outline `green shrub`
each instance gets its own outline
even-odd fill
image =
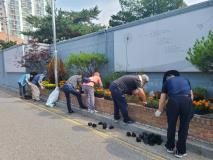
[[[99,69],[101,65],[106,64],[108,61],[107,57],[105,55],[96,53],[82,53],[80,54],[71,54],[67,59],[65,62],[65,65],[67,69],[69,69],[76,70],[81,73],[87,73],[91,75],[93,73]]]
[[[159,100],[155,98],[151,99],[153,98],[148,98],[147,101],[147,107],[154,108],[158,108]]]
[[[208,94],[207,89],[199,87],[197,87],[192,89],[193,91],[194,96],[194,100],[202,100],[207,98],[207,92]]]
[[[194,43],[193,48],[190,48],[187,53],[188,54],[186,58],[186,60],[193,64],[194,65],[200,70],[204,72],[208,72],[213,70],[213,32],[210,31],[208,35],[208,37],[206,40],[203,36],[201,40],[196,40],[195,45]]]
[[[128,73],[124,72],[114,72],[112,73],[111,73],[104,77],[104,83],[103,81],[104,87],[105,88],[109,88],[110,83],[116,79]]]

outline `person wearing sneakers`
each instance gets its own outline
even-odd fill
[[[93,76],[91,78],[90,76],[88,82],[84,82],[82,86],[83,91],[84,91],[87,96],[88,112],[93,113],[98,112],[95,109],[95,102],[94,89],[94,85],[100,85],[98,86],[103,87],[102,81],[100,75],[100,73],[98,72],[94,72]]]
[[[175,143],[176,123],[179,116],[180,122],[178,134],[178,140],[176,144],[176,149],[175,156],[179,158],[181,158],[187,155],[186,152],[186,143],[188,132],[190,120],[192,119],[193,115],[193,94],[190,83],[187,79],[181,76],[180,75],[178,71],[172,70],[171,71],[167,71],[164,75],[164,79],[163,83],[162,90],[159,102],[159,107],[155,114],[156,117],[159,117],[163,111],[165,106],[166,106],[166,110],[168,126],[167,133],[167,141],[165,145],[167,152],[172,153],[174,153]]]
[[[149,81],[149,77],[145,74],[141,75],[125,75],[113,81],[110,86],[110,90],[112,95],[112,97],[114,104],[114,118],[116,121],[120,119],[120,116],[119,111],[120,109],[123,117],[123,122],[126,123],[134,123],[134,121],[130,119],[130,118],[128,115],[128,106],[124,94],[135,95],[139,97],[143,104],[143,105],[147,105],[146,98],[143,88],[145,84]]]
[[[70,94],[75,95],[77,99],[80,107],[82,109],[86,109],[86,108],[83,103],[82,100],[81,94],[79,90],[78,88],[77,90],[77,86],[81,83],[82,79],[82,75],[74,75],[72,76],[67,80],[62,88],[63,91],[66,97],[66,98],[68,113],[73,113],[73,110],[71,108],[71,103]]]

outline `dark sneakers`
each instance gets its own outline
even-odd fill
[[[122,121],[125,123],[128,124],[133,124],[135,121],[129,118]]]
[[[187,153],[182,153],[184,154],[177,152],[179,151],[176,151],[175,156],[175,157],[180,158],[187,156]]]
[[[75,111],[72,110],[68,111],[69,114],[74,113],[74,112]]]
[[[87,107],[85,106],[80,106],[81,109],[87,109]]]

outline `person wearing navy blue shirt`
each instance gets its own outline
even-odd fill
[[[29,83],[30,87],[31,87],[32,95],[32,99],[36,101],[39,101],[40,99],[40,92],[39,87],[42,89],[44,89],[44,87],[41,82],[42,82],[42,80],[46,77],[47,73],[45,70],[42,74],[37,74],[33,79],[31,83]]]
[[[168,71],[164,74],[164,78],[161,95],[159,102],[159,107],[155,114],[156,117],[159,117],[163,111],[165,106],[166,106],[166,110],[168,126],[167,133],[167,141],[165,145],[167,152],[172,153],[174,153],[175,143],[176,124],[179,117],[180,121],[180,122],[178,134],[178,140],[176,144],[176,151],[175,156],[179,158],[183,158],[182,157],[187,155],[186,152],[186,142],[188,134],[189,124],[193,116],[193,104],[192,102],[193,98],[193,94],[189,80],[188,80],[180,75],[178,71]]]

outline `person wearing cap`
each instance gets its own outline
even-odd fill
[[[63,90],[66,97],[66,98],[68,113],[73,113],[73,111],[71,107],[71,103],[70,94],[74,95],[77,98],[80,108],[85,109],[87,108],[83,105],[81,94],[79,90],[78,88],[77,90],[78,84],[79,86],[82,80],[82,75],[74,75],[72,76],[67,80],[62,88],[62,90]]]
[[[112,96],[112,97],[114,104],[114,118],[116,121],[120,119],[120,117],[119,110],[120,110],[123,117],[123,122],[129,124],[134,122],[128,115],[128,106],[125,98],[125,94],[138,96],[145,106],[147,104],[146,99],[146,97],[143,88],[145,84],[149,81],[149,77],[147,75],[143,74],[144,75],[125,75],[117,79],[112,82],[109,89],[110,89]]]
[[[190,120],[192,119],[193,115],[193,94],[189,80],[181,76],[180,76],[179,72],[172,70],[174,71],[167,71],[164,75],[164,80],[163,84],[160,98],[159,103],[159,107],[155,114],[156,117],[159,117],[163,111],[166,105],[167,123],[168,123],[167,136],[167,141],[165,145],[166,148],[168,153],[173,153],[175,152],[175,156],[179,158],[183,158],[182,157],[187,155],[186,152],[186,143],[188,132]],[[174,150],[175,146],[175,142],[176,124],[179,116],[180,122],[178,134],[178,140],[176,144],[176,152]]]
[[[45,77],[46,77],[47,73],[46,71],[41,74],[38,74],[33,78],[31,82],[29,82],[30,88],[31,86],[32,95],[32,99],[36,101],[39,101],[40,99],[40,92],[39,87],[42,89],[44,89],[44,87],[41,82],[42,82]]]
[[[33,74],[29,73],[31,74],[26,73],[28,74],[24,74],[19,78],[18,82],[19,88],[19,92],[20,98],[25,98],[26,92],[26,88],[25,90],[26,85],[30,82],[29,81],[33,76]]]

